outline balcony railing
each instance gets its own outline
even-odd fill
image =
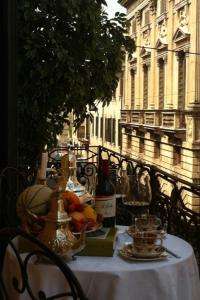
[[[167,222],[168,226],[168,233],[176,235],[188,241],[193,247],[198,260],[200,263],[200,185],[196,185],[181,179],[165,172],[152,165],[147,164],[138,160],[131,159],[125,155],[123,155],[101,146],[91,146],[84,148],[80,148],[72,147],[71,149],[77,154],[78,160],[78,179],[90,189],[91,177],[95,174],[98,167],[98,163],[101,158],[109,158],[113,168],[119,171],[126,166],[129,174],[132,174],[134,179],[132,191],[135,196],[137,196],[138,190],[138,183],[141,177],[144,173],[148,173],[150,179],[149,181],[151,189],[152,198],[149,207],[149,212],[156,215],[161,218],[163,224]],[[124,225],[131,225],[132,219],[129,213],[123,205],[119,202],[117,205],[117,222]],[[66,148],[55,148],[49,155],[49,162],[51,166],[55,165],[58,169],[60,162],[55,159],[57,153],[61,154],[69,150]],[[137,201],[144,201],[144,199],[137,198]],[[194,205],[192,207],[190,201],[194,201]]]

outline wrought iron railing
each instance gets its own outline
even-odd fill
[[[127,173],[132,175],[133,180],[132,183],[132,190],[134,198],[137,202],[137,209],[139,206],[137,201],[145,202],[145,199],[141,199],[144,195],[140,194],[141,190],[139,185],[141,177],[146,173],[149,175],[149,182],[151,189],[151,200],[149,204],[149,212],[155,214],[161,218],[162,222],[168,224],[168,233],[176,235],[188,241],[193,247],[197,258],[200,264],[200,185],[193,184],[185,181],[177,177],[167,173],[156,167],[113,151],[101,146],[91,146],[83,148],[72,147],[70,148],[77,154],[78,160],[78,170],[77,174],[80,181],[88,185],[90,189],[90,177],[95,175],[99,162],[101,158],[108,158],[112,165],[113,169],[117,170],[117,174],[123,168],[127,168]],[[117,220],[120,224],[129,225],[132,221],[132,217],[130,213],[130,206],[128,210],[119,200],[117,203]],[[49,162],[51,166],[55,164],[59,168],[60,161],[56,159],[56,154],[70,150],[66,148],[56,148],[49,153]],[[133,208],[132,213],[136,210],[136,206],[132,205]]]

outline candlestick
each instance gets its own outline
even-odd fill
[[[45,180],[46,178],[46,173],[48,158],[48,154],[47,152],[43,152],[42,155],[41,159],[41,163],[39,175],[39,179],[41,180]]]

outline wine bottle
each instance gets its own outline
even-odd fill
[[[115,187],[109,177],[109,161],[107,160],[102,160],[99,169],[96,188],[95,191],[95,209],[98,215],[102,216],[103,222],[102,220],[103,226],[104,227],[113,227],[115,226],[116,214],[116,198]]]

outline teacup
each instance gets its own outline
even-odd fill
[[[143,215],[141,216],[136,218],[135,221],[135,226],[137,227],[139,231],[144,231],[157,230],[161,225],[161,221],[157,216],[153,215]]]
[[[152,252],[156,250],[156,248],[162,247],[163,241],[161,237],[160,236],[159,232],[155,231],[144,231],[142,232],[136,232],[132,234],[134,250],[141,253],[148,253]]]

